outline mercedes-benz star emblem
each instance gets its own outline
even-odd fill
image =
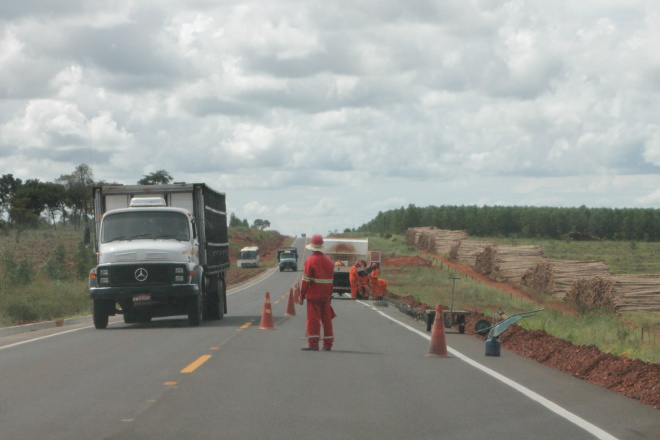
[[[138,268],[135,272],[135,279],[140,282],[141,282],[145,281],[148,277],[148,273],[146,269],[142,268]]]

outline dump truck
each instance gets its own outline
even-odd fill
[[[285,270],[290,269],[293,271],[297,271],[298,252],[296,247],[287,247],[278,250],[277,256],[279,265],[279,271],[281,272]]]
[[[110,316],[122,314],[125,323],[145,323],[156,317],[186,315],[191,326],[199,326],[203,320],[221,320],[227,312],[225,273],[229,267],[229,251],[225,193],[216,192],[204,183],[176,183],[163,185],[109,185],[93,187],[94,223],[94,245],[97,256],[97,265],[90,271],[88,293],[93,302],[93,321],[96,329],[106,329]]]
[[[367,268],[374,262],[380,267],[380,251],[369,251],[368,239],[350,239],[326,238],[324,241],[325,255],[335,263],[335,271],[333,279],[334,287],[334,291],[340,294],[347,292],[350,294],[350,281],[349,277],[351,267],[358,261],[363,260],[367,262]]]

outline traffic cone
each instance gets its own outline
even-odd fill
[[[266,292],[265,297],[264,306],[263,308],[261,321],[259,329],[275,330],[274,325],[271,305],[269,292]]]
[[[285,313],[286,316],[296,316],[296,313],[294,303],[294,292],[293,288],[291,288],[289,294],[287,309]]]
[[[445,358],[449,357],[446,344],[443,317],[443,310],[442,305],[438,305],[436,311],[432,332],[431,341],[428,354],[426,356],[444,357]]]

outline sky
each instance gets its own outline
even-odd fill
[[[451,205],[660,208],[660,3],[656,0],[464,0],[239,1],[221,0],[3,0],[0,4],[0,174],[51,182],[86,162],[98,181],[133,184],[150,173],[165,169],[176,181],[203,182],[227,195],[228,211],[251,223],[256,219],[269,220],[272,228],[288,235],[327,233],[361,226],[382,212],[408,206]]]

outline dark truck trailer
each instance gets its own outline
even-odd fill
[[[107,328],[109,315],[122,314],[126,323],[148,322],[155,317],[187,315],[191,326],[199,326],[203,320],[221,320],[227,311],[225,274],[229,266],[229,250],[225,194],[217,192],[203,183],[176,183],[164,185],[111,185],[95,187],[93,191],[95,230],[94,242],[97,255],[97,266],[90,272],[89,295],[93,302],[93,315],[96,328]]]

